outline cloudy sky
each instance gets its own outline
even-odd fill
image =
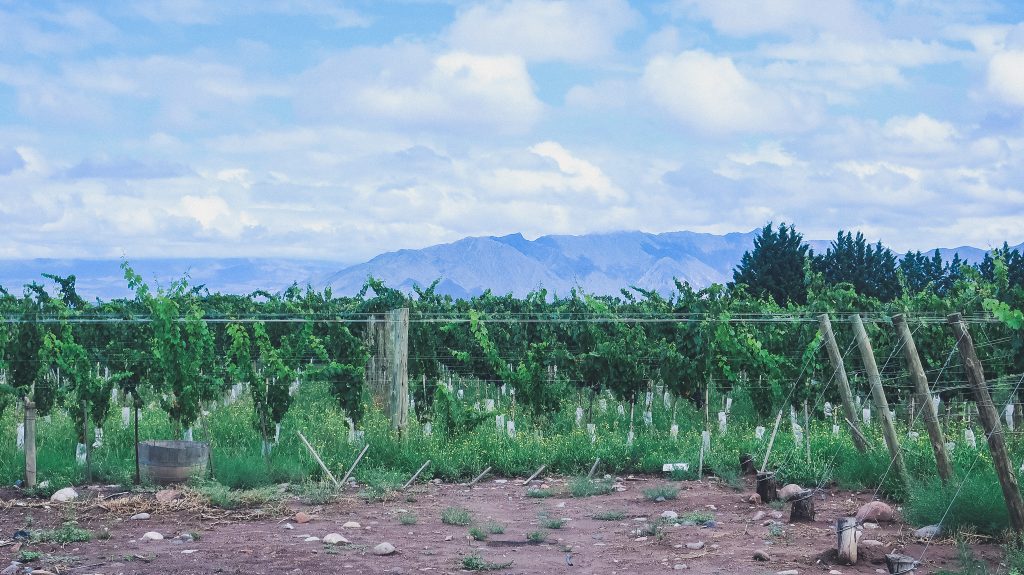
[[[579,233],[618,230],[744,232],[771,220],[793,222],[808,238],[831,238],[838,228],[859,229],[899,250],[968,244],[983,247],[1024,241],[1024,4],[1013,0],[828,0],[664,0],[500,0],[483,2],[267,0],[138,0],[134,2],[59,3],[0,1],[0,257],[288,256],[356,262],[386,250],[430,245],[472,235]]]

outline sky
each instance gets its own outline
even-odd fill
[[[89,3],[0,0],[0,258],[285,257],[357,263],[384,251],[422,247],[474,235],[580,234],[621,230],[726,232],[751,230],[769,221],[793,223],[808,239],[832,239],[838,229],[859,230],[899,251],[968,245],[982,248],[1024,242],[1024,2],[975,0],[772,0],[559,0],[431,1],[145,0]]]

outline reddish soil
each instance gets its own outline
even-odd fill
[[[543,573],[614,574],[668,572],[686,564],[685,573],[772,573],[793,569],[803,573],[827,573],[833,568],[845,574],[885,572],[883,554],[896,550],[919,558],[925,545],[908,537],[912,529],[900,522],[864,530],[863,539],[882,541],[881,549],[862,548],[857,566],[830,566],[835,542],[833,527],[838,516],[851,516],[872,494],[828,490],[816,500],[817,522],[781,525],[781,535],[763,524],[777,509],[744,502],[753,484],[741,493],[716,481],[671,483],[658,478],[624,478],[624,491],[582,499],[563,497],[531,498],[519,480],[486,480],[471,489],[454,484],[422,485],[385,502],[366,502],[353,493],[327,506],[307,506],[293,500],[274,510],[274,516],[261,519],[232,514],[155,508],[149,521],[130,521],[130,515],[146,506],[117,505],[112,497],[109,511],[96,506],[97,491],[82,490],[84,502],[48,505],[17,497],[15,490],[0,491],[0,569],[17,556],[12,536],[17,529],[55,527],[74,516],[81,527],[97,532],[108,528],[111,537],[67,545],[35,544],[22,547],[45,554],[29,566],[55,573],[163,574],[444,573],[463,573],[462,558],[475,553],[488,562],[513,564],[496,572],[511,574]],[[664,510],[676,511],[681,518],[694,510],[714,514],[715,527],[665,525],[662,537],[636,538],[635,529],[658,519]],[[481,542],[469,539],[467,528],[442,524],[441,511],[448,506],[465,507],[478,525],[492,521],[505,525],[505,532]],[[919,575],[958,566],[956,548],[947,540],[931,544]],[[665,484],[680,487],[678,499],[655,503],[644,498],[643,490]],[[334,531],[343,534],[352,544],[334,547],[304,540],[301,535],[321,537]],[[998,545],[976,544],[975,555],[997,564],[1001,554]],[[384,557],[372,555],[372,548],[384,540],[396,546],[397,554]],[[568,518],[561,530],[543,530],[539,517]],[[622,510],[626,517],[618,521],[595,521],[595,512]],[[525,534],[539,530],[549,532],[545,543],[529,544]],[[305,511],[314,517],[310,523],[297,524],[288,513]],[[418,518],[416,525],[401,525],[397,517],[406,510]],[[167,539],[153,542],[139,539],[147,531],[161,532]],[[173,536],[198,531],[201,539],[184,543]],[[769,562],[753,561],[756,550],[764,550],[772,556]],[[555,491],[565,486],[565,479],[549,478],[547,482]],[[702,550],[687,550],[686,543],[705,542]],[[342,528],[347,520],[361,523],[360,529]],[[756,522],[750,518],[760,510],[769,516]],[[788,520],[789,508],[782,508],[783,520]]]

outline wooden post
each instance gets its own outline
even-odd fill
[[[336,488],[340,488],[341,485],[322,460],[318,454],[301,432],[302,431],[297,431],[298,435],[304,444],[321,468],[327,475],[334,484]]]
[[[427,460],[414,474],[404,485],[401,490],[407,489],[416,479],[428,465],[430,465],[431,461]]]
[[[341,483],[342,489],[354,471],[354,470],[369,448],[369,444],[366,444],[343,478]]]
[[[936,408],[932,399],[930,388],[911,332],[903,315],[899,314],[892,317],[893,322],[901,339],[909,373],[915,387],[916,400],[921,403],[925,424],[936,461],[938,474],[943,482],[948,482],[954,473],[945,446],[945,439],[939,422]]]
[[[592,478],[600,461],[600,458],[596,458],[587,476],[588,479]]]
[[[811,489],[804,489],[791,499],[792,503],[790,518],[790,523],[801,521],[813,522],[815,514],[813,492]]]
[[[134,443],[135,467],[134,484],[138,486],[141,482],[140,471],[139,440],[139,408],[140,401],[137,395],[135,395],[133,403],[133,411]],[[212,461],[212,452],[211,454],[211,463]]]
[[[876,409],[880,412],[879,417],[882,427],[884,438],[894,466],[899,476],[905,484],[909,485],[909,478],[906,471],[898,438],[896,434],[888,404],[885,396],[873,351],[869,338],[859,314],[854,314],[852,317],[854,330],[867,376],[871,386],[872,395]]]
[[[820,330],[824,338],[830,359],[835,371],[835,375],[845,416],[852,426],[851,433],[855,447],[862,453],[867,451],[867,444],[860,430],[858,422],[858,415],[855,410],[847,376],[842,356],[837,345],[828,314],[822,314],[818,316]]]
[[[389,330],[389,345],[390,359],[388,363],[389,373],[389,414],[391,418],[392,428],[403,431],[407,427],[409,404],[408,377],[408,344],[409,308],[401,308],[387,312],[387,323]]]
[[[987,387],[982,366],[976,354],[971,336],[959,312],[948,316],[947,320],[956,336],[958,348],[967,376],[979,408],[979,416],[988,439],[988,444],[1006,502],[1013,529],[1019,533],[1024,531],[1024,502],[1019,489],[1015,472],[1010,463],[1005,444],[999,415],[996,411]]]
[[[808,402],[805,398],[804,405],[804,440],[806,448],[806,455],[808,466],[811,462],[811,444],[810,446],[811,433],[809,425],[809,417]]]
[[[697,479],[698,481],[702,481],[703,473],[704,451],[704,443],[702,438],[701,446],[699,454],[698,476]]]
[[[84,400],[81,404],[81,406],[83,417],[83,434],[86,459],[86,482],[92,482],[91,455],[91,445],[90,447],[88,428],[89,430],[89,418],[87,404]]]
[[[475,478],[466,486],[470,487],[474,485],[481,479],[492,469],[488,466]]]
[[[752,454],[741,454],[739,459],[741,470],[741,474],[745,476],[756,475],[757,471],[754,464],[754,460]]]
[[[36,421],[36,411],[34,403],[30,400],[26,398],[24,404],[24,432],[25,436],[24,440],[25,462],[25,483],[27,488],[34,488],[36,485],[37,474],[36,459],[36,433],[35,429]]]
[[[768,443],[764,459],[760,471],[765,472],[770,455],[779,425],[781,421],[783,410],[780,410],[774,423],[773,430]]]
[[[837,540],[837,558],[839,563],[846,565],[855,565],[857,561],[856,517],[844,517],[838,519],[836,524]]]
[[[767,504],[778,499],[777,489],[777,485],[774,472],[759,472],[756,476],[756,491],[760,497],[763,504]]]
[[[539,475],[541,474],[546,467],[546,464],[542,464],[536,472],[532,474],[529,478],[522,482],[523,486],[527,485]]]

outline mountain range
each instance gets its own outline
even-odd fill
[[[495,293],[521,296],[540,287],[564,296],[575,286],[596,294],[617,294],[621,288],[633,286],[669,293],[674,287],[674,277],[698,287],[729,281],[744,252],[751,249],[758,229],[744,233],[713,234],[684,231],[656,234],[634,231],[578,235],[546,235],[530,241],[518,233],[504,236],[469,237],[450,243],[383,253],[364,263],[347,266],[331,261],[247,258],[146,259],[130,261],[133,268],[152,284],[166,285],[187,273],[193,285],[204,285],[212,292],[244,294],[257,290],[278,291],[295,282],[321,289],[329,286],[335,295],[351,295],[358,292],[369,275],[384,280],[387,285],[406,291],[440,280],[437,291],[457,297],[469,297],[490,289]],[[78,292],[87,299],[108,299],[130,296],[117,260],[77,260],[37,259],[29,260],[0,260],[0,285],[17,295],[28,282],[50,283],[41,274],[76,275]],[[940,249],[945,260],[955,253],[972,264],[982,259],[987,250],[968,246]],[[824,252],[831,242],[823,240],[808,241],[814,252]],[[1024,250],[1024,242],[1015,249]]]

